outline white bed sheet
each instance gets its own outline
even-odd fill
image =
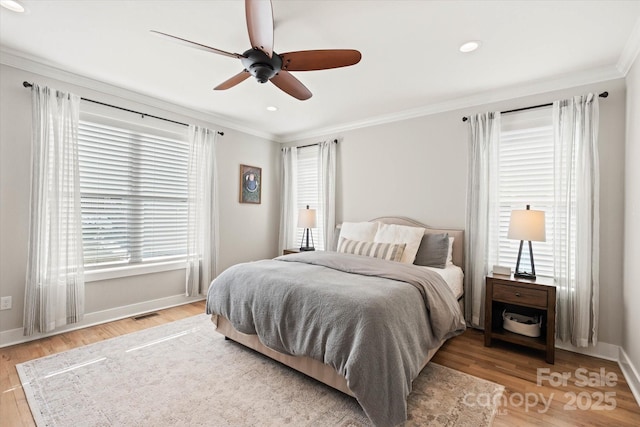
[[[437,273],[443,278],[453,292],[457,300],[463,295],[464,291],[463,284],[464,274],[461,268],[455,265],[448,265],[445,269],[432,267],[424,266],[421,267],[427,269]]]

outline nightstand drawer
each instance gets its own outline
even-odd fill
[[[547,306],[547,292],[543,290],[539,290],[511,285],[505,285],[498,283],[493,283],[493,299],[496,300],[518,304],[528,305],[537,307],[546,308]]]

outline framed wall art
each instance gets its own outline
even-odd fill
[[[240,190],[239,199],[240,203],[246,203],[261,204],[262,173],[262,168],[245,165],[240,165]]]

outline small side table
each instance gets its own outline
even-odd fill
[[[553,364],[555,355],[555,325],[556,289],[553,279],[538,277],[536,281],[505,276],[489,274],[486,278],[486,286],[484,336],[485,346],[490,347],[493,339],[501,340],[544,351],[547,363]],[[531,337],[514,333],[503,329],[502,310],[513,308],[528,315],[536,314],[542,316],[542,327],[540,337]]]
[[[300,251],[300,249],[298,248],[288,248],[283,250],[283,255],[299,253]]]

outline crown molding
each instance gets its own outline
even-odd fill
[[[229,119],[212,113],[207,113],[194,110],[160,99],[156,98],[67,71],[54,64],[49,64],[39,58],[32,57],[23,53],[0,46],[0,64],[65,82],[73,85],[92,90],[111,96],[115,96],[130,101],[169,112],[179,114],[186,117],[195,119],[221,127],[234,130],[269,140],[274,142],[275,138],[273,134],[261,132]]]
[[[484,92],[469,96],[398,112],[378,116],[359,121],[345,123],[335,126],[322,128],[293,134],[281,135],[276,135],[275,141],[281,143],[293,143],[312,138],[323,137],[327,135],[334,135],[357,129],[385,124],[456,110],[460,110],[537,94],[624,78],[623,74],[614,66],[610,66],[582,72],[563,75],[555,78],[538,81],[527,84],[498,89]]]
[[[636,22],[631,34],[624,47],[616,67],[626,77],[634,62],[640,53],[640,16]]]

